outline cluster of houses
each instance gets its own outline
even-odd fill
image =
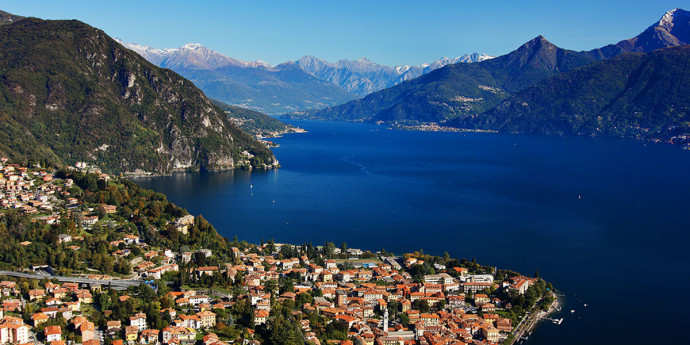
[[[56,206],[57,199],[56,195],[62,191],[62,186],[52,185],[53,176],[44,170],[40,169],[34,170],[14,164],[7,164],[7,158],[0,158],[0,208],[5,209],[13,208],[24,214],[29,214],[48,213],[53,217],[46,217],[45,221],[49,223],[55,222],[60,217],[52,213]]]
[[[241,275],[244,293],[240,296],[210,297],[193,290],[167,293],[176,306],[159,311],[168,315],[173,322],[163,329],[152,329],[144,313],[130,314],[128,324],[113,320],[107,322],[105,329],[100,329],[81,311],[92,302],[94,289],[101,289],[100,284],[86,287],[71,283],[58,284],[47,283],[40,289],[33,289],[23,296],[13,281],[0,282],[2,293],[2,309],[0,313],[0,344],[28,344],[30,330],[42,329],[41,340],[52,345],[64,345],[66,333],[76,333],[84,345],[98,345],[108,336],[113,345],[134,344],[195,344],[201,336],[203,345],[225,345],[212,331],[218,320],[213,310],[230,308],[237,301],[246,298],[252,306],[253,325],[260,326],[271,320],[272,303],[290,300],[298,302],[301,292],[317,296],[301,306],[294,316],[314,312],[326,317],[330,321],[347,323],[349,342],[359,341],[365,345],[454,345],[498,343],[514,330],[510,319],[501,316],[510,305],[486,293],[490,290],[505,289],[523,295],[536,279],[524,277],[515,277],[505,281],[495,281],[492,274],[472,274],[465,268],[434,265],[439,274],[425,275],[422,281],[416,280],[407,271],[425,262],[415,257],[350,260],[364,254],[358,249],[347,249],[348,264],[331,259],[315,262],[306,256],[284,258],[279,254],[281,247],[289,244],[272,244],[275,249],[269,256],[232,247],[232,262],[221,265],[189,268],[189,272],[197,277],[223,275],[234,283]],[[16,208],[27,214],[50,212],[43,219],[47,222],[57,215],[57,208],[79,205],[81,201],[66,194],[73,181],[67,180],[53,185],[53,176],[39,169],[29,169],[2,161],[0,165],[0,203],[3,208]],[[214,253],[207,249],[178,253],[162,248],[151,248],[135,234],[123,234],[121,238],[110,242],[113,256],[131,258],[131,245],[140,246],[142,254],[131,262],[135,276],[143,280],[161,279],[166,272],[178,272],[182,264],[189,267],[195,252],[210,258]],[[295,277],[292,291],[280,293],[266,289],[268,281],[277,281],[286,276]],[[304,338],[316,345],[323,345],[306,317],[299,322]],[[183,235],[194,223],[195,217],[187,214],[172,223]],[[83,237],[64,234],[58,237],[59,243],[76,250]],[[28,302],[39,307],[32,315],[30,326],[14,315],[21,315]],[[59,317],[69,322],[66,329],[53,325],[41,327],[43,323]],[[84,226],[93,225],[99,220],[96,214],[83,215]],[[117,206],[100,205],[101,213],[117,213]],[[119,296],[122,302],[131,297]],[[342,254],[336,247],[335,254]],[[259,248],[268,251],[266,245]]]
[[[81,289],[77,283],[67,283],[60,285],[49,282],[41,289],[32,289],[28,291],[27,296],[22,295],[15,281],[1,281],[0,286],[2,297],[2,310],[0,310],[0,318],[2,322],[0,326],[0,344],[26,344],[30,342],[29,335],[30,331],[34,330],[42,324],[60,316],[67,320],[71,320],[75,326],[74,330],[80,331],[84,345],[96,345],[88,341],[96,338],[95,325],[80,315],[82,306],[93,303],[92,289]],[[62,336],[63,330],[59,326],[52,325],[44,328],[43,332],[46,341],[54,345],[64,344]],[[27,325],[20,316],[24,311],[28,304],[38,306],[38,310],[31,315],[31,324]],[[24,298],[28,296],[28,301]]]
[[[227,264],[223,267],[198,267],[192,271],[198,276],[224,274],[232,281],[241,273],[248,298],[254,310],[254,325],[262,325],[270,319],[271,300],[296,300],[299,293],[308,293],[318,289],[320,297],[316,297],[313,303],[301,305],[302,313],[316,312],[332,320],[337,320],[347,323],[351,339],[359,339],[364,345],[447,344],[496,343],[504,339],[512,330],[511,319],[500,316],[499,312],[509,306],[496,298],[491,298],[483,292],[492,288],[504,288],[523,295],[536,278],[516,277],[506,281],[495,282],[493,275],[471,275],[466,268],[455,267],[451,269],[454,274],[442,273],[424,276],[424,282],[415,283],[410,275],[401,265],[394,262],[374,260],[355,269],[340,269],[336,260],[324,260],[324,267],[313,263],[305,256],[278,260],[274,255],[263,256],[253,253],[245,253],[234,247],[233,252],[240,263]],[[287,275],[298,278],[294,287],[294,292],[285,292],[276,296],[264,290],[264,283]],[[392,321],[389,328],[388,305],[395,302],[397,312],[406,314],[409,324]],[[310,327],[308,320],[302,320],[301,325],[305,338],[318,345],[320,341]],[[435,312],[424,313],[412,307],[416,300],[425,301]],[[408,267],[424,263],[420,260],[411,258],[401,264]],[[187,297],[182,296],[175,300],[183,306],[190,302]]]
[[[40,167],[32,168],[21,166],[17,164],[8,164],[8,158],[0,158],[0,209],[15,209],[21,214],[31,215],[34,220],[41,221],[47,224],[59,223],[61,219],[59,212],[63,209],[67,209],[69,215],[80,221],[83,227],[91,227],[99,221],[98,210],[93,208],[86,210],[80,210],[81,202],[76,198],[70,196],[68,189],[72,187],[74,183],[71,179],[61,180],[55,179],[53,175]],[[107,214],[116,213],[116,206],[103,204],[98,207]],[[99,171],[99,178],[109,180],[110,176]]]
[[[234,262],[219,266],[190,268],[190,273],[198,276],[222,274],[232,281],[242,274],[244,295],[213,298],[193,290],[168,292],[168,296],[176,306],[159,311],[170,316],[171,324],[162,329],[151,329],[145,314],[138,312],[129,317],[129,323],[124,325],[119,321],[108,321],[106,329],[100,329],[82,313],[84,307],[92,303],[94,289],[101,289],[100,284],[86,288],[75,283],[56,284],[49,282],[39,289],[32,289],[22,296],[15,282],[7,281],[0,282],[3,299],[0,314],[0,344],[23,344],[28,342],[28,333],[43,323],[60,316],[69,322],[66,330],[54,325],[42,328],[41,340],[52,345],[63,345],[68,331],[77,334],[84,345],[97,345],[104,341],[103,334],[115,344],[194,344],[200,336],[211,341],[207,344],[222,343],[212,331],[218,321],[213,310],[229,308],[240,299],[246,298],[253,308],[253,322],[257,326],[267,323],[271,316],[272,303],[288,300],[297,301],[299,294],[320,291],[311,303],[304,303],[295,315],[315,312],[331,321],[339,321],[347,324],[350,341],[360,340],[365,345],[452,345],[500,343],[512,330],[511,320],[500,316],[500,310],[508,307],[501,301],[484,293],[487,288],[505,288],[520,294],[536,281],[534,278],[518,277],[496,283],[492,275],[471,275],[466,268],[454,267],[441,273],[424,276],[423,282],[415,282],[404,267],[423,263],[418,260],[410,260],[393,265],[390,261],[371,260],[352,269],[341,269],[336,260],[325,260],[322,267],[305,257],[276,259],[276,255],[260,255],[233,248]],[[266,291],[265,283],[288,275],[296,278],[293,292]],[[322,344],[305,316],[299,323],[305,338],[316,345]],[[31,318],[33,324],[25,325],[22,319],[8,314],[20,315],[27,302],[39,306]],[[158,268],[171,266],[178,270],[176,260],[183,260],[183,255],[168,252],[171,258]],[[165,251],[153,251],[142,254],[167,257]],[[414,306],[422,303],[432,307],[423,311]],[[397,321],[403,313],[409,322],[402,323]],[[124,295],[119,297],[122,303],[132,297]],[[392,303],[394,315],[388,314]]]
[[[160,311],[171,315],[172,324],[161,330],[149,328],[146,314],[139,312],[129,317],[129,323],[124,325],[119,321],[108,321],[105,329],[99,329],[86,315],[83,311],[94,302],[92,294],[102,288],[97,283],[88,288],[80,288],[79,284],[73,283],[54,284],[48,281],[42,288],[28,290],[28,302],[20,291],[15,281],[1,281],[0,286],[3,298],[0,313],[0,344],[30,344],[29,333],[42,329],[37,340],[54,345],[65,345],[65,334],[76,333],[83,345],[98,345],[104,340],[103,335],[132,344],[158,344],[195,343],[198,332],[211,329],[216,325],[216,314],[210,311],[214,308],[225,308],[229,304],[217,303],[211,305],[211,297],[197,295],[194,291],[180,292],[171,292],[169,297],[175,298],[188,314],[183,314],[171,308]],[[33,306],[38,310],[31,315],[31,324],[26,324],[20,316],[28,304]],[[63,318],[69,325],[65,328],[49,323],[59,317]],[[132,297],[123,295],[118,298],[123,302]],[[42,327],[46,322],[49,326]],[[182,303],[183,298],[187,303]]]

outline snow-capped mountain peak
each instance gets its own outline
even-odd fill
[[[396,66],[395,68],[397,73],[400,74],[401,74],[409,70],[410,68],[410,66],[408,65],[405,65],[401,66]]]
[[[261,68],[268,69],[273,67],[269,64],[261,60],[253,61],[243,61],[226,56],[210,49],[199,43],[187,43],[178,48],[174,48],[160,49],[145,45],[125,42],[119,39],[115,39],[123,46],[134,51],[156,65],[167,68],[209,69],[215,69],[231,65],[249,68]]]
[[[672,27],[673,25],[674,18],[676,13],[680,9],[676,8],[675,9],[668,11],[663,15],[658,24],[659,26]]]
[[[673,30],[674,26],[679,25],[686,27],[690,18],[690,12],[684,10],[679,8],[675,8],[665,13],[659,21],[656,26],[661,27],[669,31]]]
[[[273,67],[269,63],[259,59],[252,62],[249,62],[249,65],[254,67],[258,66]]]
[[[197,50],[201,48],[206,48],[199,43],[188,43],[184,45],[180,48],[182,49]]]
[[[411,65],[389,66],[377,64],[364,57],[353,60],[343,59],[333,63],[310,56],[305,56],[296,61],[297,65],[306,72],[318,78],[331,82],[348,91],[361,96],[389,87],[396,85],[406,80],[412,79],[449,64],[461,62],[479,62],[493,57],[488,55],[474,53],[452,59],[444,57],[436,61],[415,66]]]

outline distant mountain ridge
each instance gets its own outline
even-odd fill
[[[345,102],[357,97],[331,83],[310,75],[291,62],[273,66],[261,61],[247,62],[228,57],[196,43],[186,44],[179,48],[169,49],[159,49],[147,46],[119,41],[124,46],[136,52],[151,62],[161,67],[170,69],[189,79],[208,96],[228,104],[271,114],[279,114],[302,109],[320,108]]]
[[[407,81],[393,87],[373,93],[361,99],[305,115],[290,115],[296,117],[332,120],[353,120],[377,122],[442,122],[451,118],[484,112],[495,106],[510,95],[551,75],[596,61],[585,54],[559,48],[549,42],[543,36],[538,36],[509,54],[475,63],[462,63],[447,65],[415,79]]]
[[[453,119],[446,124],[456,127],[525,133],[606,136],[630,138],[680,144],[690,147],[690,70],[687,65],[690,58],[690,46],[686,45],[656,50],[650,53],[626,53],[554,76],[526,89],[507,99],[491,110],[479,115]]]
[[[637,36],[633,38],[621,41],[615,45],[611,44],[598,49],[591,50],[585,53],[597,59],[609,58],[625,52],[651,52],[657,49],[690,44],[690,12],[679,8],[676,8],[665,13],[660,20],[649,27]]]
[[[46,159],[52,162],[71,165],[79,161],[90,162],[111,173],[140,174],[168,174],[176,171],[199,170],[215,171],[245,167],[271,167],[277,163],[271,151],[232,124],[224,112],[216,106],[193,84],[172,71],[156,67],[137,54],[121,46],[102,31],[75,20],[45,21],[33,17],[0,26],[0,145],[0,153],[21,161]]]
[[[406,65],[393,67],[377,64],[365,58],[354,60],[342,60],[332,63],[310,56],[303,57],[296,61],[290,61],[274,66],[260,60],[252,61],[243,61],[223,55],[197,43],[189,43],[177,48],[162,49],[117,40],[124,46],[136,52],[151,62],[161,67],[171,69],[190,79],[209,96],[225,103],[273,114],[280,114],[303,110],[318,109],[343,103],[422,75],[449,64],[464,62],[476,62],[494,58],[488,55],[475,53],[451,59],[444,57],[434,62],[417,66]]]
[[[295,61],[303,70],[321,79],[329,81],[358,96],[363,97],[373,92],[396,85],[407,80],[413,79],[446,65],[462,62],[467,63],[478,62],[494,58],[486,54],[471,53],[452,59],[444,57],[431,63],[415,66],[404,65],[392,67],[375,63],[365,58],[354,60],[343,59],[333,63],[310,56],[305,56]]]
[[[188,43],[179,48],[158,49],[150,46],[124,42],[120,39],[115,39],[122,45],[136,52],[155,65],[164,66],[171,69],[180,68],[214,69],[231,65],[243,67],[260,67],[271,68],[270,64],[260,60],[249,62],[236,59],[223,55],[205,47],[199,43]]]
[[[690,142],[687,99],[690,94],[685,81],[688,55],[686,44],[690,36],[690,13],[679,8],[665,13],[661,19],[634,38],[591,51],[576,52],[556,47],[540,35],[511,53],[478,63],[449,65],[399,85],[373,93],[362,99],[319,111],[291,114],[290,117],[329,120],[364,121],[402,125],[414,125],[433,123],[460,128],[548,134],[571,134],[617,136],[678,143]]]

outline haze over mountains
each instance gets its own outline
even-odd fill
[[[278,114],[303,109],[321,108],[342,103],[357,97],[331,83],[317,78],[305,72],[293,63],[286,63],[276,66],[271,66],[260,61],[245,62],[222,55],[199,44],[187,44],[177,49],[158,49],[153,47],[121,42],[126,47],[133,50],[151,62],[161,67],[170,69],[189,79],[208,96],[228,104],[243,107],[270,114]]]
[[[345,102],[419,76],[446,65],[459,62],[471,62],[482,61],[492,57],[485,54],[464,55],[455,59],[443,58],[428,64],[417,66],[400,66],[392,67],[373,63],[365,58],[354,60],[341,60],[336,63],[330,63],[311,56],[273,66],[261,61],[243,61],[222,55],[197,43],[186,44],[179,48],[163,49],[120,41],[124,46],[131,49],[158,66],[171,69],[191,80],[210,97],[229,104],[248,108],[270,114],[279,114],[308,109],[319,109]]]
[[[377,64],[363,57],[356,60],[349,60],[345,59],[332,63],[310,56],[305,56],[297,60],[297,64],[305,71],[322,79],[329,81],[358,96],[363,97],[373,92],[397,85],[404,81],[416,78],[446,65],[462,62],[469,63],[487,60],[494,57],[485,54],[471,53],[452,59],[444,57],[431,63],[415,66],[406,65],[393,67]]]

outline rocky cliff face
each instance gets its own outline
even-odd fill
[[[171,69],[190,80],[208,96],[228,104],[271,114],[280,114],[303,109],[316,109],[338,104],[354,99],[355,96],[327,81],[322,80],[302,70],[291,61],[274,67],[262,61],[242,61],[222,55],[197,43],[186,44],[180,48],[162,49],[119,41],[124,45],[158,66]]]
[[[609,58],[627,52],[651,52],[657,49],[690,44],[690,12],[678,8],[666,12],[659,21],[650,26],[636,37],[621,41],[616,44],[611,44],[598,49],[591,50],[585,53],[597,59]]]
[[[231,123],[223,111],[210,102],[192,83],[172,71],[156,67],[135,53],[123,47],[103,32],[78,21],[47,21],[31,18],[0,26],[0,116],[3,120],[0,129],[0,152],[22,159],[48,159],[59,163],[72,164],[77,161],[93,162],[110,172],[165,174],[182,170],[220,170],[247,167],[270,167],[276,161],[270,151]]]

